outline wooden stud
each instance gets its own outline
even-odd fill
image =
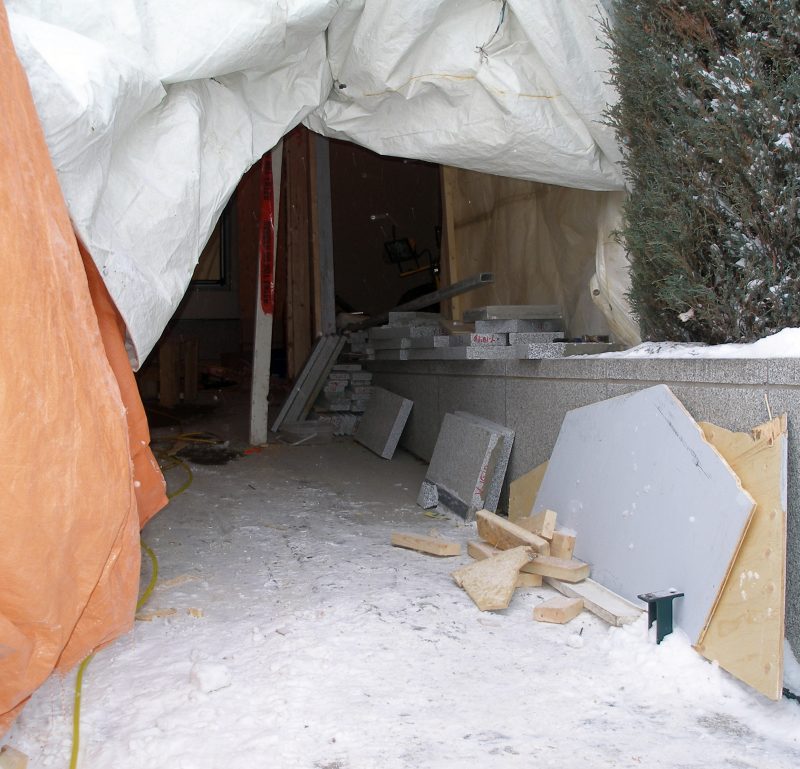
[[[458,281],[459,277],[455,231],[455,185],[456,169],[442,165],[440,169],[440,176],[443,226],[442,231],[442,273],[447,285],[452,285]],[[457,296],[448,300],[450,317],[454,319],[461,319],[461,300]]]
[[[183,360],[183,398],[185,403],[192,403],[197,400],[199,379],[198,360],[198,342],[197,338],[185,339],[181,344],[181,348]]]
[[[532,574],[522,571],[519,572],[517,579],[516,588],[527,587],[529,588],[542,586],[543,580],[542,575]]]
[[[573,583],[582,581],[589,576],[590,568],[588,564],[575,559],[566,560],[545,555],[537,555],[536,559],[524,567],[524,571]]]
[[[543,538],[530,532],[508,520],[486,510],[479,510],[476,514],[477,528],[479,536],[485,541],[503,550],[523,545],[531,546],[536,553],[549,555],[550,551],[549,542]]]
[[[515,523],[529,531],[538,535],[547,540],[552,540],[555,529],[557,518],[556,512],[549,510],[544,510],[537,514],[524,517],[517,519]],[[552,543],[551,541],[551,555],[552,553]]]
[[[557,596],[541,603],[534,608],[533,615],[534,619],[538,621],[547,622],[558,624],[564,624],[568,622],[578,615],[583,608],[583,601],[579,598],[569,598],[565,596]]]
[[[420,535],[398,532],[393,532],[391,536],[391,542],[392,546],[404,548],[438,556],[456,556],[461,554],[461,544],[445,540],[430,536]]]
[[[4,746],[0,751],[0,769],[26,769],[28,765],[28,757],[21,752],[9,746]]]
[[[545,462],[517,479],[510,483],[509,494],[508,518],[515,523],[520,518],[529,516],[533,508],[538,491],[549,463]]]
[[[643,610],[630,602],[591,579],[586,579],[578,583],[572,584],[546,576],[543,581],[567,597],[581,598],[586,609],[613,626],[621,626],[635,621],[642,616]]]
[[[481,611],[506,609],[509,604],[515,588],[520,568],[527,563],[534,554],[530,547],[521,546],[507,550],[484,560],[476,561],[453,572],[452,576],[457,585],[465,590]]]
[[[179,349],[177,339],[165,339],[159,347],[159,405],[168,408],[175,406],[179,399],[180,390],[179,383]]]
[[[568,560],[572,558],[576,540],[576,535],[570,533],[555,531],[550,539],[551,545],[551,554],[552,556]]]
[[[286,307],[287,329],[287,371],[290,378],[294,378],[299,372],[309,356],[312,340],[313,314],[310,239],[308,130],[300,126],[284,137],[284,150],[287,202],[286,218],[287,232],[287,303]]]

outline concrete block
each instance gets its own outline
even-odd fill
[[[561,318],[552,319],[501,319],[481,320],[475,321],[475,332],[480,333],[529,333],[562,332],[564,327]]]
[[[490,480],[489,480],[485,506],[489,511],[495,511],[498,506],[513,445],[515,434],[514,430],[498,423],[463,411],[455,411],[456,416],[470,420],[491,430],[497,431],[501,435],[502,445]]]
[[[449,413],[444,416],[425,480],[436,485],[439,505],[470,521],[478,509],[488,509],[490,484],[503,450],[503,433],[475,420]]]
[[[469,309],[463,313],[463,319],[468,322],[499,319],[500,320],[516,319],[520,320],[559,319],[563,316],[559,305],[495,305]]]
[[[370,400],[355,434],[355,440],[385,459],[391,459],[394,453],[414,402],[379,387],[374,387]]]

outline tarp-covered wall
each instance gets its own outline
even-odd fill
[[[553,304],[561,306],[568,336],[612,334],[615,340],[628,344],[639,343],[638,329],[631,320],[624,294],[624,286],[607,284],[621,273],[626,276],[624,254],[612,235],[623,193],[584,190],[445,167],[442,171],[448,277],[453,282],[487,270],[495,274],[495,283],[451,300],[454,317],[460,318],[465,309],[493,304]],[[611,301],[618,302],[620,310],[610,306]]]
[[[149,449],[147,426],[124,349],[121,321],[91,260],[87,263],[88,279],[23,70],[14,54],[3,6],[0,2],[0,59],[3,63],[3,83],[0,92],[0,260],[3,278],[0,288],[0,467],[2,486],[0,509],[0,735],[4,732],[26,699],[56,669],[68,669],[85,655],[131,627],[139,580],[139,525],[166,503],[163,481]]]
[[[615,94],[606,82],[609,63],[600,21],[608,0],[291,0],[219,0],[149,3],[133,0],[98,3],[87,0],[8,0],[14,43],[25,68],[74,225],[95,262],[127,326],[131,361],[139,366],[155,343],[184,293],[200,251],[241,174],[300,120],[324,134],[350,139],[376,151],[529,180],[592,190],[620,190],[623,184],[613,132],[602,122],[602,111]]]

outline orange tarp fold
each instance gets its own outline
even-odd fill
[[[165,503],[163,480],[148,448],[147,424],[124,351],[122,324],[89,258],[83,263],[26,79],[11,42],[5,8],[0,0],[0,60],[3,64],[3,82],[0,94],[0,264],[2,268],[0,288],[0,554],[0,736],[5,732],[26,700],[53,670],[66,670],[91,651],[131,628],[138,588],[140,563],[139,526]]]

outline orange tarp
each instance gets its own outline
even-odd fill
[[[148,446],[147,423],[124,350],[122,324],[90,259],[83,263],[26,80],[11,42],[5,10],[0,0],[0,60],[3,64],[3,86],[0,92],[0,298],[0,535],[0,735],[4,733],[28,697],[55,670],[67,670],[91,651],[131,628],[138,588],[140,560],[139,527],[166,502],[163,481]]]

